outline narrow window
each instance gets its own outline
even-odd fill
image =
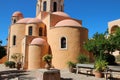
[[[32,26],[30,26],[28,31],[28,35],[32,35]]]
[[[53,12],[56,12],[57,10],[57,3],[55,1],[53,4]]]
[[[45,0],[43,3],[43,11],[46,11],[47,7],[47,2]]]
[[[63,11],[63,7],[61,5],[61,11]]]
[[[61,48],[66,48],[66,39],[67,38],[63,37],[61,39]]]
[[[16,45],[16,36],[14,34],[13,39],[13,45]]]
[[[39,36],[42,36],[42,28],[39,28]]]
[[[17,23],[16,22],[15,18],[13,21],[13,24]]]

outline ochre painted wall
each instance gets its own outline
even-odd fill
[[[84,40],[87,40],[87,36],[88,35],[87,28],[85,33],[84,31],[84,36],[86,36],[86,37],[82,37],[81,39],[81,36],[83,36],[83,33],[81,32],[80,32],[82,28],[82,27],[77,28],[73,27],[69,27],[63,26],[65,27],[60,27],[52,29],[49,30],[48,37],[48,42],[52,50],[53,59],[52,62],[55,68],[59,68],[59,69],[63,68],[67,68],[67,62],[70,61],[76,62],[76,59],[79,54],[84,50],[82,50],[83,48],[81,46],[82,43],[80,43]],[[62,37],[66,37],[67,43],[67,48],[65,49],[61,49],[60,46],[60,40]]]

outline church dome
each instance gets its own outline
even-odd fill
[[[55,25],[56,27],[65,26],[70,26],[81,27],[81,24],[74,20],[68,19],[64,19],[66,20],[63,20],[59,22]]]
[[[26,23],[37,23],[42,22],[40,19],[36,18],[32,18]]]
[[[59,12],[54,12],[51,14],[62,16],[67,17],[71,17],[69,15],[63,12],[57,11]]]
[[[23,17],[23,14],[19,11],[15,11],[17,12],[14,12],[12,16],[21,17]]]
[[[26,23],[30,20],[32,19],[30,18],[23,18],[25,19],[21,19],[15,23]]]
[[[47,42],[43,39],[41,38],[36,38],[32,40],[31,44],[36,45],[43,45]]]

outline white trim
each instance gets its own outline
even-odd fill
[[[67,50],[68,48],[68,43],[67,39],[68,41],[67,37],[63,36],[59,38],[59,49],[62,50]],[[61,48],[61,39],[64,37],[66,40],[66,48]]]

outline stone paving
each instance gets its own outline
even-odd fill
[[[93,75],[86,76],[88,75],[84,74],[81,74],[71,73],[67,70],[61,70],[61,77],[65,79],[63,80],[105,80],[105,78],[97,78]],[[120,72],[118,73],[113,73],[113,77],[119,78],[119,79],[115,79],[115,78],[111,80],[120,80],[120,76]],[[109,78],[108,80],[110,80]]]
[[[0,65],[0,73],[1,73],[3,77],[4,78],[0,78],[0,80],[39,80],[40,79],[36,76],[37,74],[37,72],[35,72],[39,70],[28,71],[24,71],[26,72],[20,70],[20,71],[15,70],[17,69],[11,69],[7,68],[3,65]],[[92,75],[87,76],[86,74],[82,74],[70,73],[67,69],[65,70],[60,70],[61,78],[61,80],[105,80],[105,78],[97,78]],[[120,72],[116,73],[113,73],[113,77],[115,77],[119,78],[119,79],[111,79],[114,80],[120,80],[120,73]],[[3,76],[2,72],[3,73],[5,74]],[[18,78],[19,76],[19,79]]]

